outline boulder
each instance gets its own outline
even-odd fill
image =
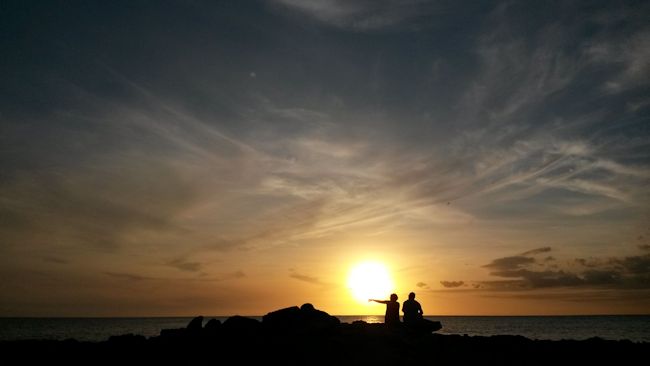
[[[301,320],[301,309],[296,306],[280,309],[269,313],[263,316],[262,322],[265,327],[277,330],[284,330],[293,329],[300,326]]]
[[[300,309],[302,321],[304,325],[310,328],[315,329],[325,329],[335,327],[340,324],[340,320],[337,318],[328,314],[327,312],[315,309],[313,305],[308,303],[302,305]]]
[[[338,318],[334,317],[323,311],[315,309],[312,304],[306,303],[299,308],[295,306],[282,309],[271,312],[264,316],[262,321],[264,326],[268,329],[278,332],[292,332],[299,331],[304,332],[317,331],[331,328],[336,326],[341,323]]]
[[[202,323],[203,323],[204,316],[197,316],[190,321],[186,328],[188,332],[193,333],[200,333],[203,327]]]
[[[431,333],[442,329],[442,324],[438,321],[433,321],[423,318],[419,319],[409,323],[404,323],[405,328],[406,328],[413,332],[420,333]]]
[[[213,334],[218,332],[222,325],[220,321],[216,319],[210,319],[206,324],[204,328],[205,333]]]
[[[125,347],[123,346],[139,346],[143,345],[146,341],[145,337],[141,335],[136,335],[132,333],[128,333],[130,334],[126,334],[118,336],[109,336],[107,343],[113,345]]]
[[[261,328],[261,324],[258,320],[241,316],[236,315],[229,318],[224,322],[222,326],[224,330],[230,333],[243,334],[253,334],[258,332]]]
[[[186,335],[186,328],[178,328],[176,329],[162,329],[160,333],[160,337],[164,339],[178,338],[182,337]]]

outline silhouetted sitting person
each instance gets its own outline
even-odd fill
[[[415,293],[411,292],[408,299],[403,304],[402,310],[404,314],[404,324],[411,332],[420,333],[430,333],[441,329],[442,327],[441,323],[437,321],[432,321],[423,317],[423,311],[419,302],[415,300]]]
[[[390,300],[380,300],[370,299],[367,301],[373,301],[379,303],[386,304],[385,324],[391,326],[398,325],[400,324],[399,313],[399,307],[398,296],[394,293],[390,295]]]
[[[419,302],[415,300],[415,292],[410,292],[408,298],[408,300],[404,301],[402,307],[404,324],[410,326],[415,325],[423,319],[423,311],[421,306]]]

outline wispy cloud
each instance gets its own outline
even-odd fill
[[[643,30],[624,40],[613,38],[601,38],[585,48],[585,53],[590,60],[597,64],[606,64],[618,66],[619,73],[603,83],[602,87],[605,91],[613,93],[620,93],[633,88],[642,87],[644,83],[642,80],[646,80],[650,75],[650,67],[646,61],[650,54],[650,30]]]
[[[270,2],[309,16],[327,25],[339,28],[361,31],[369,31],[381,29],[409,22],[417,22],[420,17],[437,13],[442,15],[449,9],[441,1],[421,0],[412,1],[386,0],[378,0],[374,1],[362,0],[274,0]]]
[[[155,278],[130,273],[114,272],[104,272],[105,275],[116,278],[125,280],[134,281],[154,280]]]
[[[213,279],[219,281],[220,281],[236,279],[240,279],[246,277],[247,277],[245,272],[240,270],[239,270],[229,273],[223,274]]]
[[[312,284],[321,286],[326,285],[326,284],[321,281],[318,277],[311,276],[299,273],[294,270],[290,270],[290,272],[289,277],[294,279]]]
[[[528,256],[540,254],[545,253],[547,253],[551,251],[551,248],[549,247],[543,247],[539,248],[524,252],[519,255],[524,256]]]
[[[132,281],[159,281],[171,283],[176,282],[217,282],[245,278],[247,276],[243,271],[239,270],[237,271],[208,276],[188,277],[154,277],[125,272],[115,272],[107,271],[103,273],[106,275],[115,278]]]
[[[182,258],[177,258],[172,260],[165,263],[165,265],[170,266],[179,270],[184,271],[192,272],[196,272],[200,271],[202,267],[202,263],[196,262],[188,261]]]
[[[62,264],[67,264],[70,262],[67,260],[59,257],[53,256],[45,256],[41,259],[44,259],[42,260],[49,263]]]
[[[54,172],[27,173],[3,185],[3,205],[0,209],[4,214],[14,218],[32,229],[24,231],[22,226],[9,225],[0,228],[9,236],[20,236],[29,242],[41,242],[53,237],[70,242],[107,250],[118,250],[127,240],[127,236],[146,231],[173,232],[177,227],[171,218],[186,205],[192,194],[188,186],[180,180],[167,163],[142,158],[135,160],[112,159],[102,162],[100,166],[85,166]],[[167,179],[157,179],[163,176]]]

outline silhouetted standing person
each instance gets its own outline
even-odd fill
[[[400,324],[399,313],[399,308],[400,306],[398,300],[398,296],[394,293],[390,295],[390,300],[380,300],[370,299],[367,301],[373,301],[379,303],[386,304],[385,323],[387,325],[395,325]]]
[[[423,311],[421,306],[419,302],[415,300],[415,293],[411,292],[408,297],[408,300],[404,301],[402,308],[404,315],[404,321],[405,325],[415,325],[423,319]]]

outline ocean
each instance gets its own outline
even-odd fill
[[[519,335],[533,339],[546,339],[550,340],[571,339],[579,340],[596,337],[613,340],[626,339],[637,342],[650,342],[650,315],[627,315],[623,316],[449,316],[426,316],[427,319],[439,321],[444,325],[438,334],[461,334],[486,336],[497,335]],[[161,329],[178,328],[184,327],[192,319],[189,317],[160,317],[156,318],[0,318],[0,340],[37,339],[53,339],[60,340],[72,338],[85,341],[103,341],[112,335],[139,334],[147,337],[159,335]],[[370,323],[383,322],[383,316],[337,316],[342,322],[350,323],[356,320],[363,320]],[[206,319],[215,318],[224,321],[228,317],[206,317]],[[261,316],[250,316],[261,321]]]

